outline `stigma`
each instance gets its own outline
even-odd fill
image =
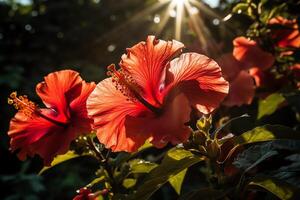
[[[108,70],[107,75],[112,77],[112,81],[115,85],[115,88],[121,92],[124,96],[126,96],[128,101],[134,101],[132,102],[138,101],[144,105],[146,107],[153,112],[157,114],[161,113],[161,109],[152,105],[148,101],[143,98],[142,93],[142,89],[136,82],[130,74],[121,68],[117,70],[114,64],[112,64],[107,67]]]
[[[37,116],[41,117],[46,120],[58,126],[65,127],[63,128],[67,127],[68,123],[66,123],[58,121],[57,120],[42,113],[41,109],[37,106],[34,102],[30,101],[26,95],[18,96],[16,91],[11,93],[8,99],[8,103],[9,105],[13,105],[15,109],[19,110],[18,111],[23,113],[26,117],[33,118],[33,116]]]

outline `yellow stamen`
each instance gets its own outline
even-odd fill
[[[8,104],[12,105],[18,110],[24,113],[26,116],[31,117],[33,113],[37,110],[37,106],[31,101],[28,99],[26,95],[20,96],[18,98],[17,93],[18,92],[13,92],[10,95],[9,99],[8,97]]]
[[[114,64],[111,65],[107,67],[108,70],[107,75],[112,77],[112,81],[114,82],[116,89],[120,91],[127,97],[128,97],[128,100],[135,101],[137,97],[136,97],[141,91],[141,89],[131,76],[123,70],[121,69],[117,70]]]
[[[8,100],[8,104],[12,105],[18,110],[26,115],[26,116],[31,118],[34,114],[45,119],[54,124],[65,128],[68,124],[68,123],[69,122],[63,123],[54,119],[43,114],[36,104],[28,99],[26,95],[20,96],[18,98],[17,93],[18,92],[12,92],[9,97]]]

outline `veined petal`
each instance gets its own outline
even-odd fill
[[[127,54],[124,54],[121,59],[120,66],[127,71],[128,71],[133,78],[143,89],[144,94],[143,95],[151,104],[159,102],[160,98],[158,96],[159,92],[158,92],[161,85],[164,81],[164,76],[166,64],[185,46],[181,43],[175,40],[171,41],[158,40],[153,36],[148,36],[146,42],[141,42],[132,47],[127,50]]]
[[[73,99],[80,95],[80,89],[82,81],[83,81],[79,75],[79,73],[72,70],[63,70],[51,73],[45,77],[44,76],[45,81],[40,83],[36,87],[36,91],[37,93],[43,101],[46,106],[55,110],[61,115],[62,113],[65,117],[65,119],[61,119],[67,121],[70,116],[69,109],[69,105]],[[69,94],[67,99],[66,93],[71,90],[77,93],[70,95]],[[78,88],[77,90],[73,88]]]
[[[43,159],[45,165],[49,165],[55,156],[68,150],[68,147],[72,139],[74,139],[74,133],[69,131],[63,127],[58,126],[43,118],[37,115],[33,115],[31,118],[27,116],[21,112],[18,112],[15,116],[10,123],[10,128],[8,134],[11,139],[10,144],[10,149],[13,151],[19,149],[18,156],[21,160],[25,160],[27,156],[32,156],[35,154],[39,154]],[[42,111],[44,115],[50,116],[55,113],[48,109],[43,109]],[[56,118],[53,115],[52,118]]]
[[[82,80],[77,72],[70,70],[64,70],[62,71],[54,72],[45,77],[45,81],[37,85],[36,89],[38,94],[49,108],[41,109],[35,106],[29,109],[31,113],[24,114],[24,110],[20,110],[11,121],[8,134],[11,138],[11,150],[14,151],[18,149],[20,150],[18,154],[20,159],[24,159],[28,156],[39,155],[43,158],[45,165],[49,165],[55,156],[66,152],[72,140],[79,135],[88,133],[91,129],[91,119],[87,118],[86,103],[87,97],[95,87],[95,83],[87,83]]]
[[[201,112],[206,114],[209,113],[215,109],[228,93],[228,83],[222,76],[221,70],[217,63],[211,59],[203,55],[195,53],[186,53],[175,59],[171,61],[169,69],[167,73],[166,82],[167,87],[172,90],[176,90],[178,89],[184,93],[188,97],[190,104],[196,108]]]
[[[255,86],[254,81],[250,74],[246,71],[241,71],[238,75],[230,84],[229,94],[228,95],[223,103],[227,106],[240,106],[244,104],[251,104],[252,101],[254,96],[255,90]]]
[[[160,116],[146,117],[128,117],[126,121],[126,128],[128,132],[132,132],[136,134],[141,135],[146,133],[151,136],[150,140],[156,147],[161,148],[165,146],[169,141],[174,145],[186,141],[190,135],[191,129],[184,124],[190,121],[190,117],[191,109],[189,101],[186,96],[182,93],[178,93],[170,97],[164,108],[164,112]]]
[[[104,144],[108,148],[110,148],[114,151],[125,151],[130,152],[135,151],[138,147],[142,145],[149,136],[145,133],[140,134],[136,134],[132,132],[128,132],[125,126],[126,117],[130,116],[134,117],[143,114],[149,111],[141,104],[137,101],[132,101],[116,88],[110,77],[98,83],[95,89],[88,98],[87,105],[88,115],[94,120],[93,124],[93,128],[97,130],[97,136],[100,142]]]
[[[237,38],[233,40],[234,50],[233,49],[233,54],[235,58],[243,63],[248,63],[250,67],[257,67],[262,69],[266,69],[270,68],[273,64],[275,60],[274,56],[272,54],[261,49],[256,42],[257,41],[249,40],[244,37],[237,37]]]

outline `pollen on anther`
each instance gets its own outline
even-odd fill
[[[126,97],[128,101],[133,101],[137,100],[136,97],[140,95],[141,89],[130,74],[125,70],[121,68],[122,69],[116,69],[116,66],[113,64],[107,67],[108,70],[107,75],[112,77],[111,78],[112,82],[117,90],[118,90]]]
[[[9,97],[8,100],[8,104],[13,105],[15,109],[16,109],[22,112],[27,116],[31,117],[34,112],[36,111],[37,107],[33,102],[28,99],[26,95],[20,96],[18,98],[17,93],[18,92],[12,92]]]

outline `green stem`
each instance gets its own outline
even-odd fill
[[[102,153],[97,147],[92,139],[93,138],[88,137],[87,141],[89,146],[94,153],[95,153],[97,158],[100,162],[101,164],[107,172],[109,180],[110,180],[112,188],[112,191],[113,193],[119,191],[119,188],[117,183],[114,177],[113,169],[108,163],[109,153],[110,155],[111,150],[108,150],[108,151],[105,157],[104,157]]]

